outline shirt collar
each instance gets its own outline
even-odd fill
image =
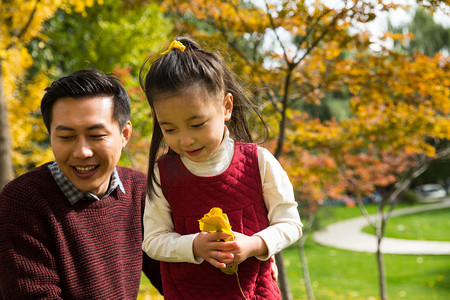
[[[49,169],[58,186],[72,205],[76,203],[81,200],[97,201],[107,198],[118,186],[122,193],[126,193],[122,183],[119,176],[116,168],[114,168],[111,178],[109,187],[107,192],[101,199],[92,193],[90,192],[85,192],[81,191],[71,182],[69,180],[63,173],[55,161],[48,165],[48,170]]]

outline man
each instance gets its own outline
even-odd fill
[[[122,150],[130,138],[132,127],[130,120],[130,100],[124,89],[115,78],[93,69],[79,71],[56,81],[47,89],[41,104],[43,119],[48,131],[55,161],[36,168],[10,182],[0,193],[0,298],[7,299],[137,299],[142,269],[158,290],[162,292],[158,262],[152,260],[142,252],[142,216],[145,204],[146,178],[143,173],[117,166]]]

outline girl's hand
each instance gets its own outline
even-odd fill
[[[235,232],[232,233],[235,235],[235,241],[226,243],[236,243],[230,252],[235,257],[230,261],[225,263],[230,266],[237,265],[245,260],[250,257],[256,256],[265,255],[268,251],[267,247],[263,239],[258,236],[249,236]]]
[[[221,232],[210,233],[206,232],[201,232],[194,238],[193,245],[194,256],[201,257],[212,265],[217,268],[225,268],[233,259],[235,255],[231,252],[236,249],[235,241],[227,242],[218,241],[229,237],[229,235],[225,233]]]
[[[271,263],[272,275],[272,277],[276,282],[278,278],[278,268],[276,264],[274,256],[273,256],[269,258],[269,260]]]

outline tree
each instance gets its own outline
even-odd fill
[[[271,143],[274,154],[287,168],[301,198],[310,200],[311,206],[318,205],[327,196],[350,193],[359,197],[379,186],[395,185],[412,171],[412,167],[420,165],[421,158],[434,159],[438,155],[433,146],[425,142],[430,139],[441,139],[447,137],[448,120],[448,81],[444,74],[449,69],[443,57],[428,60],[421,55],[410,57],[394,53],[385,48],[377,53],[370,49],[371,43],[369,32],[354,32],[353,25],[373,21],[377,16],[374,11],[387,11],[404,6],[385,1],[341,1],[332,7],[318,0],[308,6],[307,1],[259,1],[260,6],[250,1],[189,1],[174,0],[163,2],[162,7],[176,19],[176,32],[192,35],[229,54],[228,63],[253,90],[267,120],[274,128],[276,132]],[[328,92],[348,90],[352,98],[350,104],[352,115],[348,120],[318,120],[299,110],[302,104],[319,104]],[[419,5],[429,10],[435,10],[445,6],[445,1],[418,1]],[[280,284],[284,299],[290,298],[282,265],[280,265]],[[383,270],[380,266],[380,294],[384,300],[386,295]],[[402,39],[402,34],[385,34],[385,39]],[[429,78],[444,80],[431,84]],[[439,70],[436,78],[432,75],[435,70]],[[421,118],[407,118],[412,114]],[[433,130],[425,130],[434,123]],[[382,267],[381,254],[378,261]],[[397,190],[392,197],[396,198]]]
[[[26,92],[20,90],[20,81],[25,76],[27,68],[32,65],[32,60],[26,48],[31,39],[38,35],[41,28],[42,23],[53,15],[58,7],[68,9],[70,5],[74,5],[74,9],[80,12],[84,11],[85,7],[92,4],[93,0],[84,0],[47,1],[43,2],[37,0],[35,1],[2,1],[0,8],[0,22],[1,26],[0,43],[0,119],[0,124],[1,128],[0,135],[0,159],[2,166],[0,173],[0,188],[14,177],[14,173],[11,152],[12,147],[11,142],[10,124],[15,124],[16,120],[8,113],[8,109],[16,101],[20,102],[18,96]],[[45,80],[43,76],[39,79]]]
[[[362,212],[367,216],[361,197],[379,187],[386,187],[388,192],[379,206],[375,221],[368,220],[375,230],[378,242],[377,258],[379,271],[380,293],[382,299],[387,299],[384,264],[380,246],[388,220],[402,193],[408,188],[412,181],[423,172],[433,160],[449,157],[450,149],[445,141],[450,136],[448,116],[450,112],[449,67],[448,59],[439,55],[434,58],[429,58],[422,54],[410,57],[387,50],[376,55],[360,55],[359,59],[344,61],[336,66],[348,71],[339,73],[354,96],[352,100],[352,117],[342,122],[331,122],[325,126],[319,122],[311,123],[300,114],[296,119],[296,134],[291,133],[287,143],[294,143],[287,148],[298,150],[298,148],[307,149],[317,157],[324,157],[329,160],[313,171],[315,176],[321,175],[321,185],[331,172],[331,178],[338,178],[340,182],[333,187],[340,186],[357,198]],[[295,174],[294,181],[304,182],[308,180],[310,168],[295,171],[300,167],[295,161],[288,165],[294,169],[290,174]],[[288,159],[294,160],[293,153],[287,153]],[[315,197],[311,193],[303,197]]]
[[[9,124],[8,119],[7,108],[6,104],[4,100],[5,98],[2,84],[0,84],[0,164],[3,166],[0,170],[0,189],[13,178],[13,172],[12,159],[10,154],[11,144],[9,129]],[[2,70],[1,59],[0,61],[0,82],[3,82],[3,74]]]
[[[423,9],[416,9],[413,19],[408,23],[397,26],[393,26],[389,21],[388,25],[389,31],[397,33],[410,33],[409,38],[404,42],[397,40],[395,44],[396,48],[401,49],[411,55],[413,55],[415,51],[420,51],[428,56],[433,57],[436,53],[444,51],[450,52],[450,28],[447,28],[442,25],[435,22],[432,15]]]

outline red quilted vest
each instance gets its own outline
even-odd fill
[[[262,230],[268,226],[267,211],[263,200],[261,183],[256,145],[236,142],[234,154],[231,164],[226,171],[216,176],[204,177],[197,176],[188,171],[177,154],[168,154],[158,159],[158,164],[163,192],[171,207],[175,231],[182,235],[195,233],[199,232],[199,219],[213,207],[220,207],[228,216],[233,231],[251,235]],[[205,261],[201,264],[181,263],[161,263],[162,280],[165,299],[243,299],[237,281],[236,275],[227,275]],[[241,263],[238,268],[239,280],[242,288],[247,299],[280,299],[280,291],[271,274],[271,265],[269,261],[262,262],[253,257]]]

